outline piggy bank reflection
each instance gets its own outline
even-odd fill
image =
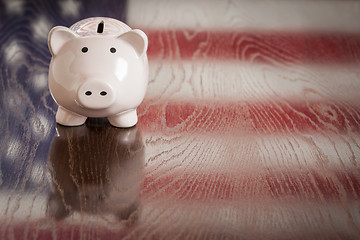
[[[79,127],[69,128],[57,125],[57,129],[58,135],[54,138],[49,155],[49,166],[52,182],[52,190],[48,202],[47,214],[56,219],[62,219],[74,213],[103,215],[109,214],[113,215],[120,220],[132,218],[136,219],[139,203],[139,188],[142,177],[142,172],[144,164],[144,147],[141,135],[137,127],[125,129],[113,128],[109,125],[105,127],[101,124],[89,121],[87,124]]]

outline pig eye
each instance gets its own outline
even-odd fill
[[[88,50],[88,48],[86,47],[84,47],[80,50],[84,53],[86,53]]]
[[[109,49],[111,50],[110,51],[111,53],[115,53],[116,51],[117,50],[113,47]]]

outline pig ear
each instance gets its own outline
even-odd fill
[[[68,28],[61,26],[56,26],[50,30],[48,37],[48,46],[50,51],[53,56],[57,55],[59,51],[64,44],[70,40],[78,37],[77,34]]]
[[[146,35],[143,31],[137,29],[121,34],[118,38],[125,41],[131,45],[132,46],[133,46],[136,52],[139,57],[143,56],[146,52],[148,47],[148,39]]]

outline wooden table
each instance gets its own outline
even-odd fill
[[[0,239],[360,239],[360,1],[192,1],[139,0],[133,1],[81,1],[73,0],[55,1],[5,0],[0,3],[0,154]],[[81,127],[63,127],[55,123],[56,106],[48,90],[47,78],[50,55],[47,46],[47,33],[55,25],[69,26],[79,20],[91,16],[110,16],[146,32],[149,38],[150,81],[145,99],[139,108],[139,122],[135,128],[121,129],[111,127],[106,119],[90,119]]]

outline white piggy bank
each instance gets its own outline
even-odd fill
[[[148,62],[146,52],[148,45],[147,36],[140,30],[133,30],[125,24],[117,20],[109,18],[98,17],[81,20],[69,28],[58,26],[49,31],[48,44],[52,57],[49,68],[49,88],[52,96],[59,106],[56,115],[56,122],[62,125],[69,126],[82,125],[88,117],[107,117],[111,125],[118,127],[130,127],[135,125],[138,121],[136,110],[144,98],[148,82]]]

